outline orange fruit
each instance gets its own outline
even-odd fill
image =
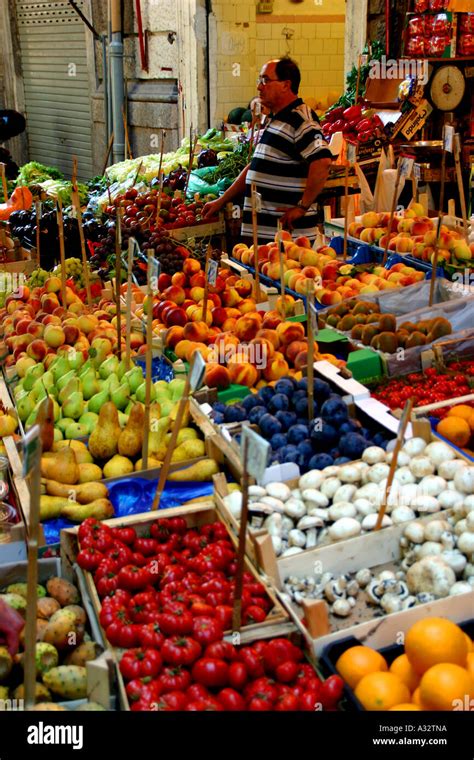
[[[421,707],[412,703],[404,703],[391,707],[389,711],[421,711]]]
[[[452,407],[448,412],[446,416],[450,417],[454,416],[468,421],[473,412],[473,407],[466,404],[459,404]]]
[[[355,695],[365,709],[369,711],[382,711],[387,710],[399,704],[410,702],[410,693],[406,685],[394,674],[387,672],[374,672],[366,675],[360,680],[355,690]]]
[[[462,448],[467,445],[471,437],[471,429],[468,422],[463,418],[451,416],[447,416],[438,423],[436,431],[455,445]]]
[[[416,705],[422,709],[422,707],[420,697],[420,689],[418,686],[413,693],[412,696],[412,704]]]
[[[458,665],[450,663],[440,663],[427,670],[421,679],[420,688],[420,697],[422,705],[425,709],[439,711],[470,710],[470,701],[474,696],[474,679],[468,671]]]
[[[405,652],[410,663],[415,671],[420,675],[437,663],[452,663],[465,668],[468,648],[464,633],[456,624],[444,618],[430,617],[417,621],[407,632],[405,640]]]
[[[474,432],[474,409],[473,409],[471,414],[467,420],[468,423],[472,432]]]
[[[474,651],[473,643],[470,638],[467,634],[464,634],[468,648],[468,652],[470,652]]]
[[[467,661],[466,668],[473,678],[474,678],[474,652],[469,652],[467,656]]]
[[[387,664],[382,656],[376,651],[369,647],[361,646],[355,646],[346,650],[338,659],[336,663],[336,669],[345,682],[353,689],[354,689],[362,678],[368,674],[381,671],[387,671]]]
[[[420,677],[413,668],[406,654],[402,654],[393,661],[389,669],[390,672],[398,676],[403,683],[407,686],[411,693],[416,689],[420,681]]]

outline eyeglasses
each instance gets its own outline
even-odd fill
[[[265,76],[259,76],[257,79],[257,86],[261,84],[265,86],[270,82],[283,81],[278,79],[273,79],[264,75]]]

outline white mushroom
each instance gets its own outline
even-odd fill
[[[447,596],[451,587],[456,581],[456,577],[454,572],[450,566],[439,556],[430,556],[422,559],[411,566],[407,572],[407,583],[410,593],[414,594],[418,594],[422,592],[433,594],[435,598],[441,598]]]
[[[444,548],[441,543],[432,541],[428,541],[419,547],[418,555],[419,559],[430,556],[439,555],[443,552]]]
[[[385,462],[386,457],[386,453],[384,449],[380,447],[376,446],[370,446],[366,448],[362,455],[362,460],[370,465],[373,465],[380,462]]]
[[[322,508],[326,507],[330,504],[328,497],[324,495],[321,491],[314,489],[306,489],[302,491],[302,498],[307,504],[307,508],[314,507]]]
[[[373,465],[370,469],[368,473],[368,478],[370,482],[375,483],[381,483],[386,477],[387,479],[390,469],[388,464],[380,462],[380,463]]]
[[[450,509],[454,507],[459,504],[463,504],[463,494],[460,494],[458,491],[446,490],[438,495],[438,499],[440,506],[444,509]]]
[[[360,534],[362,529],[360,524],[356,519],[349,517],[343,517],[335,522],[328,530],[330,538],[335,541],[346,539]]]
[[[354,465],[344,465],[339,468],[338,478],[344,483],[356,483],[360,481],[362,474],[359,468]]]
[[[419,488],[421,493],[425,495],[433,496],[437,496],[447,489],[447,484],[446,480],[440,476],[432,475],[423,478],[419,484]]]
[[[447,480],[452,480],[459,469],[466,466],[466,461],[459,459],[449,459],[442,462],[438,467],[438,474]]]
[[[465,569],[464,567],[463,577],[466,579],[474,578],[474,563],[469,562],[471,563],[467,563]]]
[[[408,465],[411,459],[411,457],[402,449],[399,453],[397,460],[397,465],[400,467]],[[391,464],[393,457],[393,451],[386,454],[385,461],[389,464]]]
[[[357,572],[355,576],[355,579],[361,588],[365,588],[372,580],[372,572],[367,568],[363,568]]]
[[[424,525],[420,522],[415,521],[406,526],[404,530],[404,534],[412,543],[421,544],[424,542],[424,538],[425,530]]]
[[[394,593],[385,593],[382,597],[380,601],[380,605],[384,611],[388,614],[394,613],[400,611],[402,607],[402,601],[398,595]]]
[[[265,488],[257,485],[250,485],[248,491],[249,497],[252,498],[254,497],[259,498],[266,495],[268,493],[267,492]]]
[[[457,490],[463,493],[470,494],[474,494],[474,466],[467,466],[467,467],[459,469],[456,473],[454,477],[454,483]]]
[[[466,593],[470,593],[474,590],[470,583],[463,581],[457,581],[451,588],[449,592],[449,596],[459,595]]]
[[[412,473],[416,478],[421,478],[433,474],[435,471],[435,466],[432,461],[428,457],[421,455],[414,457],[409,464],[409,468]]]
[[[454,529],[454,533],[459,537],[462,533],[467,532],[467,523],[466,519],[460,519],[456,524]]]
[[[282,542],[280,537],[276,535],[271,535],[271,539],[276,556],[280,555],[282,551]]]
[[[300,530],[294,529],[289,532],[288,539],[289,546],[305,547],[306,543],[306,537],[305,533]]]
[[[261,498],[260,502],[271,506],[272,510],[281,514],[286,511],[285,508],[285,503],[279,499],[271,496],[266,496]]]
[[[411,457],[415,457],[421,454],[425,449],[427,445],[424,439],[419,437],[415,437],[406,441],[402,449],[407,455]]]
[[[441,441],[436,441],[427,445],[423,452],[427,456],[428,456],[437,467],[443,463],[452,460],[454,460],[456,455],[453,449],[443,442]]]
[[[353,504],[357,511],[360,515],[365,516],[377,512],[377,508],[372,502],[367,499],[361,498],[357,498],[353,503]]]
[[[284,557],[291,556],[295,554],[300,553],[304,550],[303,549],[297,546],[292,546],[284,550],[281,556]]]
[[[306,515],[299,520],[297,524],[297,529],[302,531],[307,530],[314,528],[318,528],[323,527],[324,523],[320,518]]]
[[[391,517],[393,524],[397,525],[411,520],[416,518],[415,512],[409,507],[405,506],[399,506],[394,509],[391,513]]]
[[[439,502],[435,497],[426,495],[420,495],[411,501],[410,506],[414,509],[420,513],[434,513],[439,511]]]
[[[291,492],[292,497],[299,500],[302,500],[302,493],[300,489],[298,488],[294,489]]]
[[[471,511],[467,513],[466,517],[466,521],[467,529],[470,533],[474,531],[474,511]]]
[[[279,482],[274,482],[266,484],[266,489],[268,496],[273,497],[283,502],[290,498],[291,494],[291,490],[286,484]]]
[[[318,518],[325,522],[329,520],[328,510],[320,508],[312,508],[307,511],[308,516]]]
[[[356,486],[352,484],[345,484],[338,488],[333,497],[333,504],[340,502],[351,502],[357,490]]]
[[[347,583],[344,578],[338,578],[340,579],[330,581],[325,585],[324,590],[324,596],[329,602],[333,602],[346,597],[346,589]]]
[[[370,514],[363,518],[361,525],[363,530],[368,531],[374,530],[378,519],[378,514]],[[392,520],[388,515],[384,515],[382,522],[382,528],[392,526]]]
[[[439,519],[435,519],[425,525],[425,540],[439,542],[444,532],[450,530],[450,527],[446,520]]]
[[[341,501],[334,505],[329,508],[328,513],[331,520],[336,521],[342,518],[351,518],[355,517],[357,513],[356,509],[352,503],[345,501]]]
[[[311,470],[300,477],[298,485],[300,490],[302,491],[309,488],[314,489],[319,489],[320,486],[325,478],[325,477],[320,470]]]
[[[301,500],[292,498],[284,503],[284,510],[285,514],[294,519],[299,519],[306,514],[306,507],[305,503]]]
[[[339,469],[340,471],[340,466],[334,465],[324,468],[322,471],[325,480],[326,479],[332,477],[338,477]]]
[[[466,531],[461,534],[458,539],[457,544],[458,549],[466,555],[470,555],[474,553],[474,533]]]
[[[338,478],[334,477],[330,477],[322,483],[319,490],[329,499],[332,499],[334,495],[342,484]]]
[[[345,599],[339,599],[335,601],[331,608],[333,614],[339,617],[346,617],[350,615],[352,610],[352,606],[349,600]]]
[[[394,480],[398,482],[403,485],[405,485],[416,482],[416,478],[411,471],[408,466],[404,466],[399,468],[395,471]]]
[[[465,556],[458,550],[446,550],[440,555],[445,562],[451,567],[457,576],[461,575],[465,569],[467,565],[467,560]]]
[[[355,597],[358,595],[360,588],[359,584],[356,580],[352,579],[354,580],[349,581],[346,588],[346,592],[348,596]]]
[[[317,529],[315,528],[310,528],[310,529],[306,531],[306,540],[305,549],[309,549],[313,548],[317,546]]]
[[[225,496],[223,500],[224,503],[231,513],[236,519],[239,519],[241,515],[242,503],[242,493],[239,491],[233,491]]]
[[[378,580],[382,582],[385,581],[389,580],[391,581],[396,579],[396,575],[393,571],[387,570],[381,572],[378,576]]]
[[[469,512],[474,511],[474,495],[469,495],[464,498],[463,506],[464,508],[464,515],[467,515]]]
[[[264,527],[271,536],[277,536],[281,537],[282,525],[282,518],[279,513],[275,513],[266,518],[264,523]]]

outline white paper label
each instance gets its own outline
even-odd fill
[[[403,157],[401,160],[401,165],[400,176],[406,178],[410,176],[412,172],[414,163],[414,158]]]
[[[455,130],[453,126],[445,126],[444,137],[444,150],[447,152],[452,153],[453,151],[454,138]]]
[[[319,330],[318,325],[317,310],[315,304],[308,304],[308,309],[309,317],[311,321],[311,326],[313,331],[313,335],[316,336]]]
[[[271,448],[270,443],[264,439],[249,427],[246,426],[242,428],[241,445],[241,453],[243,461],[244,443],[247,440],[247,472],[259,483],[264,475],[266,469]]]
[[[217,279],[218,268],[218,264],[215,260],[210,259],[208,263],[208,285],[215,286]]]
[[[254,199],[255,211],[259,214],[262,210],[262,197],[260,193],[255,191],[254,195]]]
[[[194,356],[194,360],[192,368],[190,374],[190,388],[191,392],[198,390],[201,386],[203,382],[205,372],[206,364],[202,356],[199,351],[196,351],[193,356]]]
[[[351,143],[347,143],[347,157],[349,164],[353,166],[356,162],[357,158],[357,147],[355,144]]]
[[[41,456],[40,425],[34,425],[25,435],[23,439],[23,476],[25,477],[37,466],[39,466]]]
[[[420,181],[421,177],[421,168],[419,164],[415,163],[413,169],[413,174],[414,178],[418,181]]]

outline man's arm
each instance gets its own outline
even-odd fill
[[[309,208],[323,190],[329,174],[329,169],[332,163],[331,159],[326,157],[312,161],[309,167],[308,175],[305,190],[301,199],[302,204]],[[306,212],[304,208],[297,206],[285,211],[281,218],[282,226],[292,229],[292,223],[296,220],[304,216]]]
[[[213,201],[206,203],[202,212],[202,218],[205,219],[215,216],[227,203],[237,196],[244,193],[247,173],[249,168],[248,164],[242,171],[233,183],[224,193],[221,197]]]

